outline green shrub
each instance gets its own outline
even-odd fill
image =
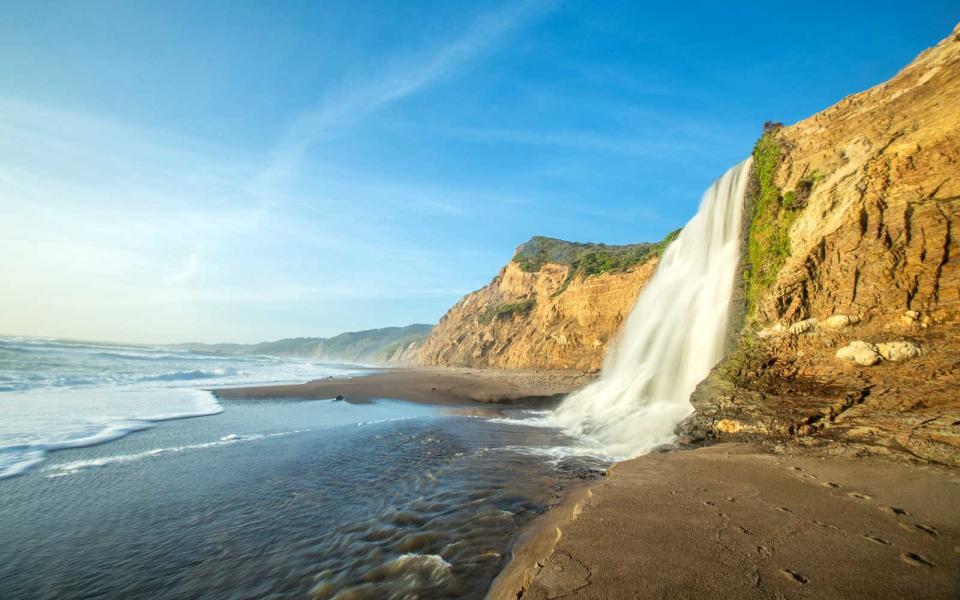
[[[785,196],[790,194],[794,198],[793,207],[800,208],[804,207],[815,185],[825,178],[816,169],[802,176],[797,183],[795,191],[787,192]]]
[[[495,319],[501,319],[512,318],[517,315],[525,314],[531,311],[535,305],[535,299],[532,298],[512,303],[507,303],[487,308],[479,315],[479,321],[483,324],[488,324]]]

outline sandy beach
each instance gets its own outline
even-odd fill
[[[465,368],[395,368],[372,372],[368,375],[349,378],[333,378],[300,384],[229,388],[212,390],[220,399],[260,399],[283,398],[326,399],[342,396],[346,401],[359,402],[387,398],[416,402],[445,404],[473,402],[503,404],[551,405],[593,380],[596,375],[567,371],[473,369]]]
[[[960,473],[956,469],[922,464],[908,465],[875,459],[822,458],[802,455],[779,455],[745,444],[721,444],[700,449],[653,454],[614,465],[606,480],[572,499],[553,516],[548,515],[533,524],[515,554],[516,559],[493,584],[489,599],[596,598],[956,598],[960,592]]]

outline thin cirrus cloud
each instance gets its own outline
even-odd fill
[[[505,41],[510,34],[551,8],[548,2],[525,2],[479,16],[460,37],[403,59],[371,81],[352,82],[326,93],[319,104],[295,117],[272,149],[242,153],[109,120],[11,97],[0,97],[0,205],[5,213],[0,253],[9,258],[0,264],[0,274],[11,290],[0,298],[0,332],[144,341],[259,339],[289,335],[337,333],[338,324],[324,322],[321,306],[335,301],[379,301],[384,307],[380,315],[361,315],[340,327],[393,325],[390,304],[424,297],[441,307],[471,288],[469,284],[450,277],[442,262],[452,257],[408,238],[392,224],[401,210],[461,217],[479,192],[380,180],[369,174],[355,187],[339,182],[320,191],[300,187],[309,149],[344,134],[353,124],[466,68]],[[270,320],[274,310],[283,310],[285,321],[279,328]],[[231,307],[221,321],[214,318],[218,306]],[[289,322],[313,325],[309,331],[290,329]],[[235,307],[243,307],[243,319],[237,323]]]
[[[258,175],[253,184],[253,190],[275,192],[280,183],[297,171],[304,156],[311,146],[337,137],[348,127],[364,117],[417,92],[465,67],[493,49],[511,33],[536,17],[544,15],[553,3],[546,0],[527,0],[480,16],[459,38],[415,57],[394,62],[394,68],[381,73],[377,78],[354,83],[330,93],[320,103],[298,115],[284,133],[267,166]]]

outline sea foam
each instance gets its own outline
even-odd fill
[[[152,426],[159,421],[214,415],[223,410],[212,394],[195,388],[202,385],[206,388],[275,383],[295,383],[332,375],[347,375],[356,370],[306,360],[256,356],[223,356],[196,354],[171,348],[0,336],[0,431],[0,479],[21,474],[40,463],[47,452],[106,443]]]
[[[0,405],[6,414],[14,415],[27,409],[34,413],[9,420],[0,426],[0,480],[21,474],[43,461],[46,452],[103,444],[151,427],[161,421],[213,415],[222,412],[223,408],[211,392],[188,389],[115,390],[36,390],[26,393],[0,394]],[[171,412],[155,413],[151,412],[161,407]]]

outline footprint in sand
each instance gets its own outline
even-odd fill
[[[817,520],[812,521],[818,526],[830,529],[839,530],[839,529],[840,528],[835,525],[821,521]]]
[[[782,507],[777,507],[777,510],[788,513],[792,513],[792,510],[786,507],[784,507],[780,506]]]
[[[744,527],[738,525],[737,529],[742,533],[746,535],[752,535],[752,531]]]
[[[703,504],[707,506],[715,506],[715,503],[711,501],[703,501]]]
[[[802,585],[809,582],[809,578],[796,571],[788,569],[783,569],[781,572],[787,577]]]
[[[866,494],[854,492],[852,492],[848,494],[850,497],[866,501],[872,500],[872,496]]]
[[[899,507],[889,507],[883,506],[879,508],[884,510],[888,510],[892,512],[898,516],[909,516],[911,513],[904,509]]]
[[[935,565],[920,554],[909,552],[899,554],[901,559],[908,564],[915,566],[934,567]]]
[[[882,545],[891,545],[891,542],[882,538],[868,534],[864,534],[865,538],[875,543]]]
[[[810,474],[804,474],[800,477],[807,479],[817,479],[817,476]]]
[[[939,535],[935,528],[921,524],[916,524],[915,526],[917,529],[935,537]]]
[[[825,487],[834,488],[838,488],[842,487],[839,484],[831,482],[825,482],[821,484],[821,485]]]

